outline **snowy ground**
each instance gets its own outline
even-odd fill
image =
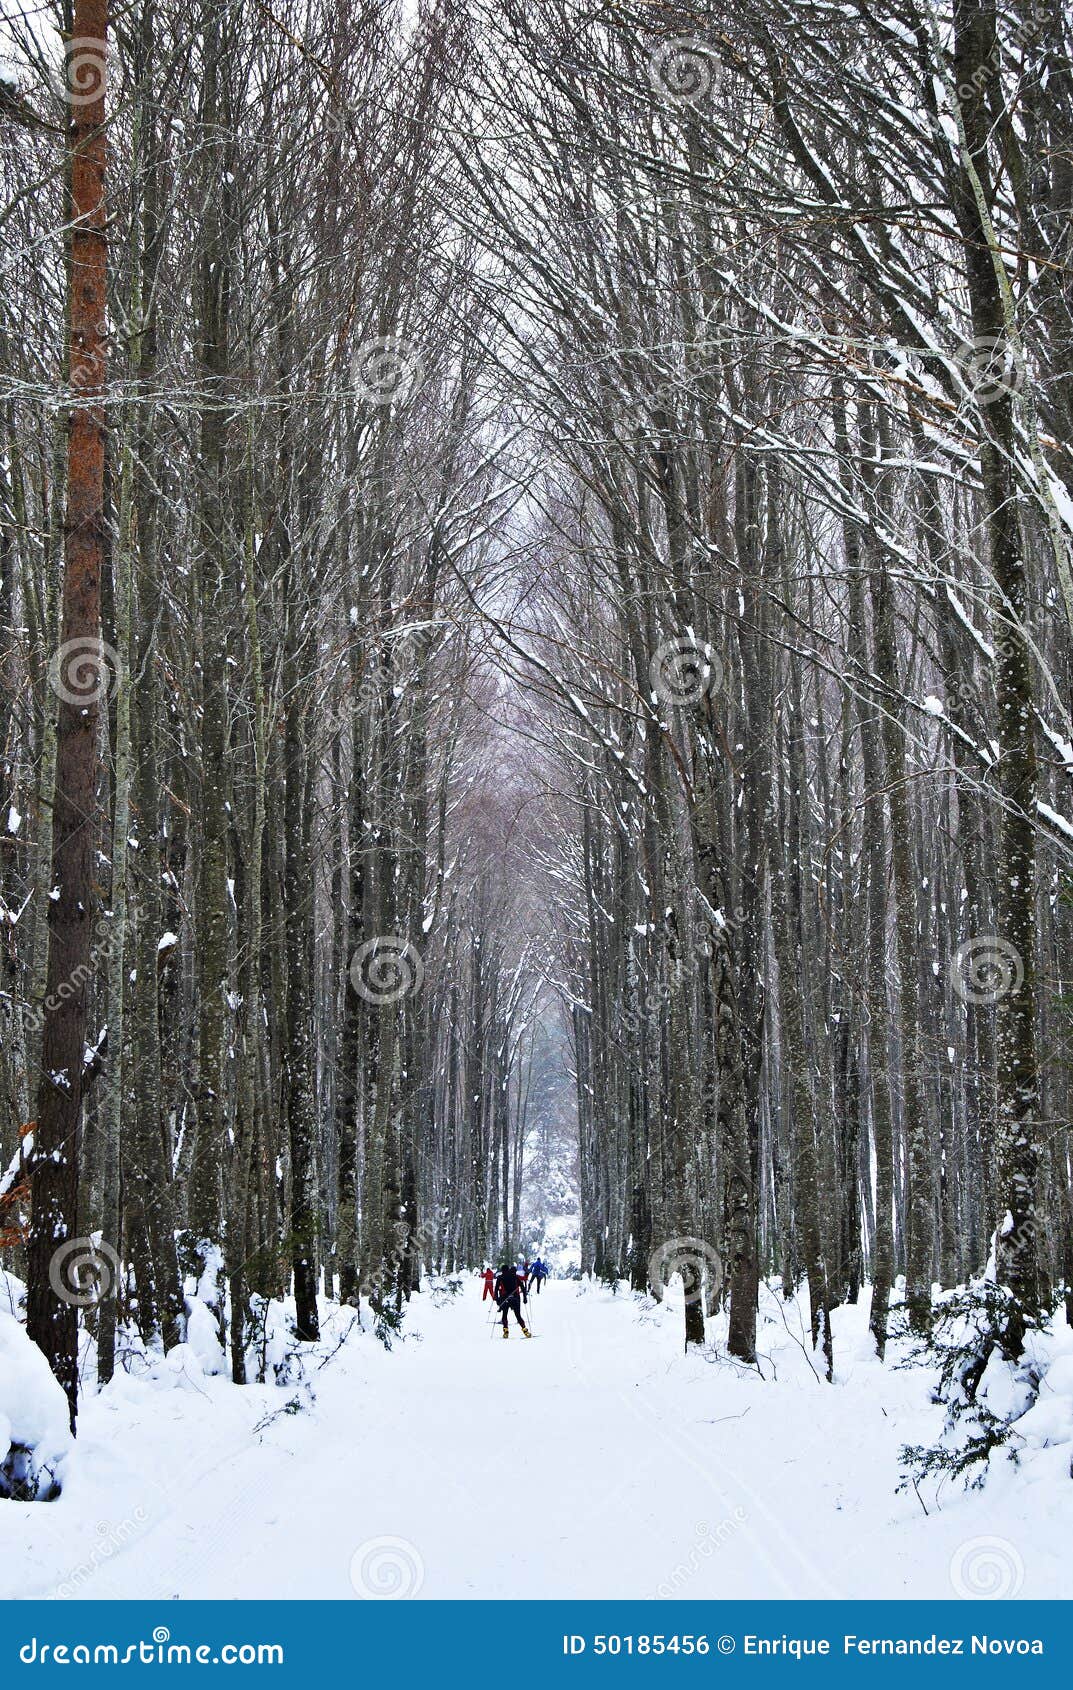
[[[837,1384],[818,1380],[800,1340],[799,1316],[765,1293],[762,1339],[764,1382],[712,1356],[682,1359],[679,1315],[630,1295],[551,1281],[534,1305],[535,1342],[491,1333],[476,1281],[442,1308],[422,1296],[407,1317],[408,1337],[387,1354],[372,1336],[355,1332],[313,1376],[316,1404],[253,1430],[294,1393],[273,1388],[236,1389],[221,1378],[135,1379],[124,1375],[86,1405],[62,1497],[51,1504],[0,1503],[0,1596],[93,1598],[422,1596],[427,1597],[943,1597],[979,1594],[1069,1597],[1070,1444],[1036,1450],[1017,1470],[1003,1461],[981,1494],[948,1489],[939,1501],[896,1494],[899,1445],[932,1437],[939,1422],[923,1371],[883,1369],[868,1355],[864,1306],[836,1313]],[[334,1309],[320,1354],[326,1356],[352,1316]]]

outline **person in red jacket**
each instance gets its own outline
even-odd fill
[[[489,1265],[484,1269],[482,1274],[483,1284],[482,1302],[489,1298],[494,1298],[494,1286],[495,1276],[493,1271]]]

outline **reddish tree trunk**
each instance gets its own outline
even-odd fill
[[[68,1397],[73,1431],[77,1406],[77,1308],[69,1295],[80,1291],[68,1242],[77,1231],[79,1140],[86,1023],[86,986],[92,969],[93,863],[97,833],[98,715],[109,677],[101,649],[101,580],[104,536],[106,221],[104,200],[106,160],[104,82],[107,0],[76,0],[68,62],[71,225],[69,265],[70,381],[74,394],[70,416],[61,644],[49,670],[59,701],[47,984],[32,1179],[32,1216],[29,1249],[28,1332],[44,1353]]]

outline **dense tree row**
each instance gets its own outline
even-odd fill
[[[807,1282],[815,1340],[831,1364],[830,1308],[870,1285],[872,1331],[882,1353],[899,1275],[912,1324],[926,1331],[934,1290],[979,1275],[996,1246],[1004,1314],[989,1338],[1016,1356],[1026,1327],[1072,1286],[1067,989],[1073,495],[1070,278],[1073,99],[1068,18],[1031,0],[889,0],[882,8],[804,0],[673,6],[309,0],[272,7],[142,0],[113,20],[101,90],[102,6],[55,7],[69,49],[15,20],[2,87],[0,662],[2,673],[0,1239],[30,1279],[30,1327],[76,1400],[75,1247],[117,1264],[117,1293],[92,1310],[99,1378],[110,1378],[124,1332],[170,1348],[184,1333],[184,1281],[193,1275],[244,1380],[255,1299],[293,1291],[297,1337],[317,1336],[319,1291],[365,1302],[390,1326],[427,1265],[466,1268],[520,1237],[526,1139],[557,1116],[556,1040],[570,1052],[576,1089],[583,1268],[657,1291],[683,1271],[688,1343],[725,1299],[731,1353],[749,1362],[767,1281]]]
[[[122,1258],[121,1283],[95,1314],[101,1379],[115,1367],[116,1316],[168,1347],[184,1333],[183,1278],[193,1272],[244,1377],[249,1297],[294,1289],[298,1336],[317,1334],[317,1283],[366,1297],[389,1320],[426,1261],[473,1262],[500,1232],[519,1092],[510,1083],[532,989],[523,919],[508,921],[506,795],[481,810],[492,772],[476,736],[490,683],[457,576],[460,553],[479,570],[500,499],[466,242],[447,223],[453,20],[433,10],[412,30],[384,8],[294,7],[265,26],[245,7],[213,2],[194,11],[147,4],[115,23],[107,54],[107,377],[80,367],[81,344],[63,328],[82,275],[68,228],[70,162],[83,142],[77,128],[64,148],[62,75],[27,26],[7,100],[4,163],[9,280],[4,309],[4,1027],[0,1135],[12,1266],[31,1259],[31,1325],[74,1393],[72,1291]],[[93,383],[103,397],[103,658],[89,630],[61,627],[60,557],[71,525],[65,428]],[[58,709],[92,728],[80,749],[94,934],[78,964],[56,935],[86,890],[50,876]],[[54,1098],[72,1102],[67,1064],[41,1054],[61,1014],[88,1049],[76,1156],[68,1123],[47,1120]],[[99,136],[100,57],[77,30],[68,55],[71,115]],[[46,1196],[52,1161],[75,1178]]]
[[[725,1262],[732,1352],[752,1358],[758,1277],[808,1278],[815,1338],[829,1339],[827,1311],[871,1279],[871,1327],[882,1350],[895,1274],[903,1273],[912,1324],[926,1329],[934,1281],[951,1286],[982,1270],[999,1227],[999,1279],[1011,1296],[998,1337],[1010,1354],[1071,1271],[1066,1008],[1070,606],[1070,169],[1073,138],[1068,23],[1047,7],[846,7],[796,3],[680,9],[618,8],[597,16],[570,5],[497,8],[480,61],[481,132],[493,138],[466,172],[472,227],[495,226],[504,256],[490,289],[542,434],[539,516],[521,617],[538,648],[536,684],[567,739],[560,778],[571,785],[573,988],[588,1262],[642,1286],[654,1273],[648,1251],[673,1234],[687,1240],[678,1256],[715,1285]],[[702,1338],[699,1298],[687,1314],[687,1338]]]

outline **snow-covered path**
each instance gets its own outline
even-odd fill
[[[983,1494],[950,1493],[926,1519],[916,1498],[896,1495],[898,1447],[933,1433],[936,1422],[923,1373],[881,1370],[868,1354],[863,1309],[840,1311],[836,1331],[839,1380],[833,1389],[816,1380],[789,1313],[772,1301],[761,1334],[766,1382],[716,1360],[680,1356],[680,1316],[627,1296],[551,1281],[534,1305],[535,1341],[491,1335],[477,1284],[442,1308],[420,1297],[406,1320],[411,1336],[386,1353],[371,1336],[354,1335],[315,1376],[315,1408],[278,1417],[256,1437],[252,1428],[288,1394],[199,1378],[176,1390],[124,1377],[87,1405],[74,1470],[58,1503],[4,1508],[0,1595],[110,1597],[350,1597],[398,1590],[427,1597],[773,1597],[950,1596],[970,1593],[998,1570],[999,1595],[1068,1596],[1064,1550],[1071,1484],[1042,1450],[1015,1479],[999,1472]]]

